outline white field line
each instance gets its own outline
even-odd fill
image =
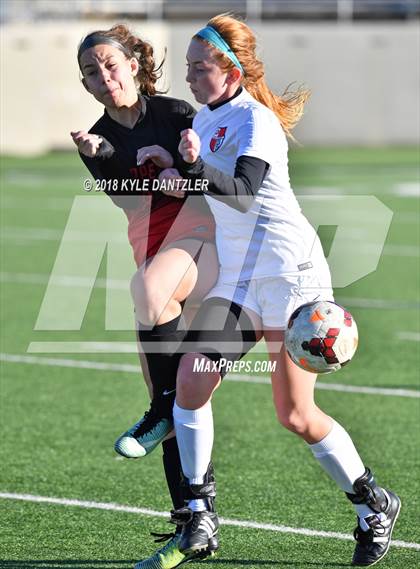
[[[142,374],[140,367],[141,366],[129,364],[120,364],[82,360],[66,359],[52,358],[20,355],[16,354],[0,353],[0,361],[11,363],[18,363],[40,365],[75,368],[88,369],[103,371],[116,371],[121,372]]]
[[[20,241],[37,240],[41,241],[45,240],[50,241],[56,241],[62,238],[64,230],[60,230],[42,227],[38,228],[29,228],[9,226],[3,226],[1,233],[2,240],[15,241]]]
[[[0,353],[0,361],[11,363],[18,363],[36,365],[40,365],[86,369],[102,371],[110,371],[141,374],[140,366],[129,364],[121,364],[69,359],[52,358],[14,354]],[[414,390],[387,388],[381,388],[361,386],[354,386],[332,383],[330,384],[317,381],[315,388],[330,391],[337,391],[349,393],[359,393],[377,395],[409,397],[410,398],[420,398],[420,391]],[[268,376],[258,375],[230,374],[224,380],[249,383],[270,384],[270,379]]]
[[[3,240],[15,242],[32,242],[37,240],[42,241],[61,241],[64,235],[64,229],[57,229],[41,227],[37,228],[32,227],[4,226],[0,234]],[[128,243],[128,239],[125,232],[119,233],[117,232],[111,233],[104,231],[81,230],[79,231],[66,231],[66,240],[74,242],[96,242],[105,243],[111,239],[114,242]]]
[[[64,229],[38,228],[11,226],[3,226],[1,233],[2,239],[8,241],[16,243],[32,243],[35,241],[60,241],[63,237],[64,233]],[[127,235],[116,233],[111,234],[103,231],[66,231],[66,240],[74,242],[97,242],[104,243],[111,238],[115,242],[127,243]],[[383,248],[382,255],[389,256],[398,256],[418,258],[420,255],[418,247],[409,245],[387,244]],[[360,252],[367,251],[369,254],[371,250],[376,253],[378,249],[378,244],[372,243],[360,242]]]
[[[392,256],[401,257],[399,256],[416,258],[420,257],[420,250],[418,246],[414,245],[407,245],[389,244],[384,247],[382,254],[386,256]]]
[[[52,276],[45,274],[0,272],[0,282],[33,285],[45,285],[50,282],[56,286],[69,287],[87,287],[90,289],[93,281],[89,278],[69,275]],[[352,297],[344,297],[338,296],[336,301],[349,308],[359,308],[399,310],[407,309],[411,310],[420,308],[420,304],[414,300],[383,299]],[[103,289],[129,291],[129,282],[125,280],[99,278],[95,280],[95,287]]]
[[[323,199],[328,200],[335,196],[351,196],[355,194],[362,195],[361,193],[362,187],[354,186],[354,184],[350,187],[304,186],[294,188],[295,194],[298,199],[302,196],[312,196],[317,200]],[[403,198],[416,198],[420,197],[420,184],[415,181],[411,182],[402,182],[391,187],[383,193],[396,196]],[[328,169],[329,176],[333,170],[333,169],[329,168]],[[373,192],[372,195],[376,195],[380,200],[380,195]]]
[[[136,342],[120,342],[116,341],[112,342],[86,341],[87,342],[67,341],[40,341],[42,342],[35,341],[30,343],[27,349],[27,353],[53,353],[58,354],[71,353],[96,354],[101,353],[114,354],[118,354],[122,353],[126,354],[131,353],[137,353],[138,350]]]
[[[418,301],[414,300],[382,299],[357,297],[345,297],[337,296],[336,301],[346,307],[351,308],[377,309],[384,310],[420,310],[420,304]]]
[[[12,197],[6,196],[1,199],[2,205],[2,209],[17,209],[21,210],[25,209],[46,211],[44,210],[63,211],[70,212],[72,206],[73,200],[72,198],[61,197],[41,199],[42,198],[32,199],[21,197]]]
[[[397,332],[396,337],[399,340],[420,342],[420,333],[416,332],[410,332],[400,331],[402,332]]]
[[[95,341],[34,341],[29,343],[26,353],[37,354],[105,354],[125,354],[130,353],[134,354],[138,352],[138,347],[136,342],[116,341],[111,342]],[[261,341],[254,346],[250,352],[252,354],[267,354],[265,342]],[[196,345],[192,342],[188,343],[184,341],[183,347],[186,352],[195,350]],[[235,350],[237,346],[234,342],[223,342],[223,346],[225,350]],[[264,371],[264,369],[259,369],[258,371]]]
[[[328,391],[334,391],[350,393],[355,393],[376,395],[397,396],[415,398],[420,398],[420,390],[413,390],[389,388],[385,388],[362,386],[355,386],[333,383],[324,383],[317,380],[316,385],[317,389]],[[254,376],[237,374],[233,374],[225,378],[231,381],[236,381],[252,383],[270,383],[270,378],[263,376]]]
[[[2,209],[19,209],[42,210],[65,211],[69,212],[72,206],[73,198],[61,197],[41,199],[31,199],[20,197],[13,196],[1,197]],[[354,195],[353,189],[316,187],[304,187],[299,189],[295,192],[298,197],[304,196],[321,194],[323,196],[338,195],[343,196]],[[399,224],[419,224],[419,214],[416,212],[397,212],[393,214],[392,225]],[[391,190],[391,194],[397,195],[401,197],[416,197],[416,189],[411,190],[411,187]]]
[[[28,494],[0,493],[0,498],[4,499],[19,500],[29,502],[42,503],[83,508],[130,513],[154,517],[169,517],[169,513],[145,508],[134,507],[112,503],[108,503],[40,496]],[[291,527],[281,525],[260,523],[251,521],[223,518],[219,518],[222,525],[261,530],[302,535],[310,537],[332,538],[342,540],[354,540],[351,535],[341,533]],[[393,546],[406,549],[420,550],[420,544],[402,541],[391,541]]]
[[[16,273],[0,272],[0,282],[33,285],[44,285],[49,284],[57,286],[72,288],[75,287],[87,288],[92,289],[92,279],[87,277],[67,275],[52,275],[28,273]],[[129,293],[129,280],[124,280],[97,278],[94,283],[95,288],[114,290],[122,290]]]
[[[404,183],[400,183],[395,186],[391,192],[391,193],[400,197],[411,198],[420,198],[420,184],[416,182],[406,182]]]
[[[41,174],[36,174],[32,172],[24,172],[17,170],[11,169],[6,171],[4,177],[4,182],[9,184],[13,184],[18,187],[13,189],[14,192],[17,189],[23,189],[26,191],[28,187],[34,188],[35,187],[42,187],[52,179],[49,176]]]

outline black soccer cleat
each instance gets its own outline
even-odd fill
[[[190,554],[196,552],[206,551],[212,555],[219,547],[218,535],[219,521],[215,509],[216,486],[215,482],[213,464],[210,462],[205,476],[204,483],[199,485],[189,484],[184,478],[183,483],[183,491],[185,503],[188,504],[190,500],[197,499],[204,499],[207,509],[203,511],[195,512],[190,509],[188,505],[178,510],[172,512],[172,522],[183,526],[179,546],[179,550],[185,554]]]
[[[353,503],[366,503],[372,510],[372,515],[366,518],[365,521],[369,527],[368,531],[363,531],[360,525],[360,520],[358,517],[358,525],[354,531],[354,537],[357,543],[355,549],[352,561],[352,566],[371,566],[377,563],[387,554],[391,541],[391,537],[394,526],[400,512],[401,504],[399,497],[390,491],[377,486],[372,474],[367,468],[365,474],[354,482],[354,486],[355,494],[346,494]]]
[[[172,515],[177,516],[178,523],[183,523],[183,528],[178,546],[180,551],[184,554],[188,554],[207,551],[213,553],[217,550],[219,546],[217,533],[219,528],[219,521],[216,513],[207,510],[203,511],[195,512],[188,508],[183,508],[177,511]]]

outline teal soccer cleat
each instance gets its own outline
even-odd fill
[[[150,408],[136,424],[119,437],[115,443],[114,448],[117,453],[127,458],[139,458],[151,453],[165,438],[173,429],[173,419],[166,417],[158,411],[158,406],[153,401]]]

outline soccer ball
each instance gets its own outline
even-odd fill
[[[289,355],[295,364],[304,369],[313,373],[324,374],[336,371],[350,362],[356,350],[358,342],[358,333],[355,321],[351,314],[344,308],[330,301],[316,301],[298,307],[290,317],[285,335],[285,346]]]

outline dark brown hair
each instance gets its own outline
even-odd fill
[[[101,37],[114,41],[109,43],[120,49],[127,58],[135,57],[139,63],[139,70],[135,79],[138,89],[140,93],[152,96],[158,93],[163,93],[166,91],[158,91],[155,86],[156,83],[162,74],[162,69],[166,55],[166,49],[164,58],[159,65],[155,65],[154,52],[152,45],[133,34],[127,26],[123,24],[118,24],[107,30],[100,30],[92,32],[85,37],[78,46],[78,59],[80,68],[80,58],[83,52],[89,46],[89,40],[93,39],[93,36]],[[92,46],[101,42],[95,41]]]

